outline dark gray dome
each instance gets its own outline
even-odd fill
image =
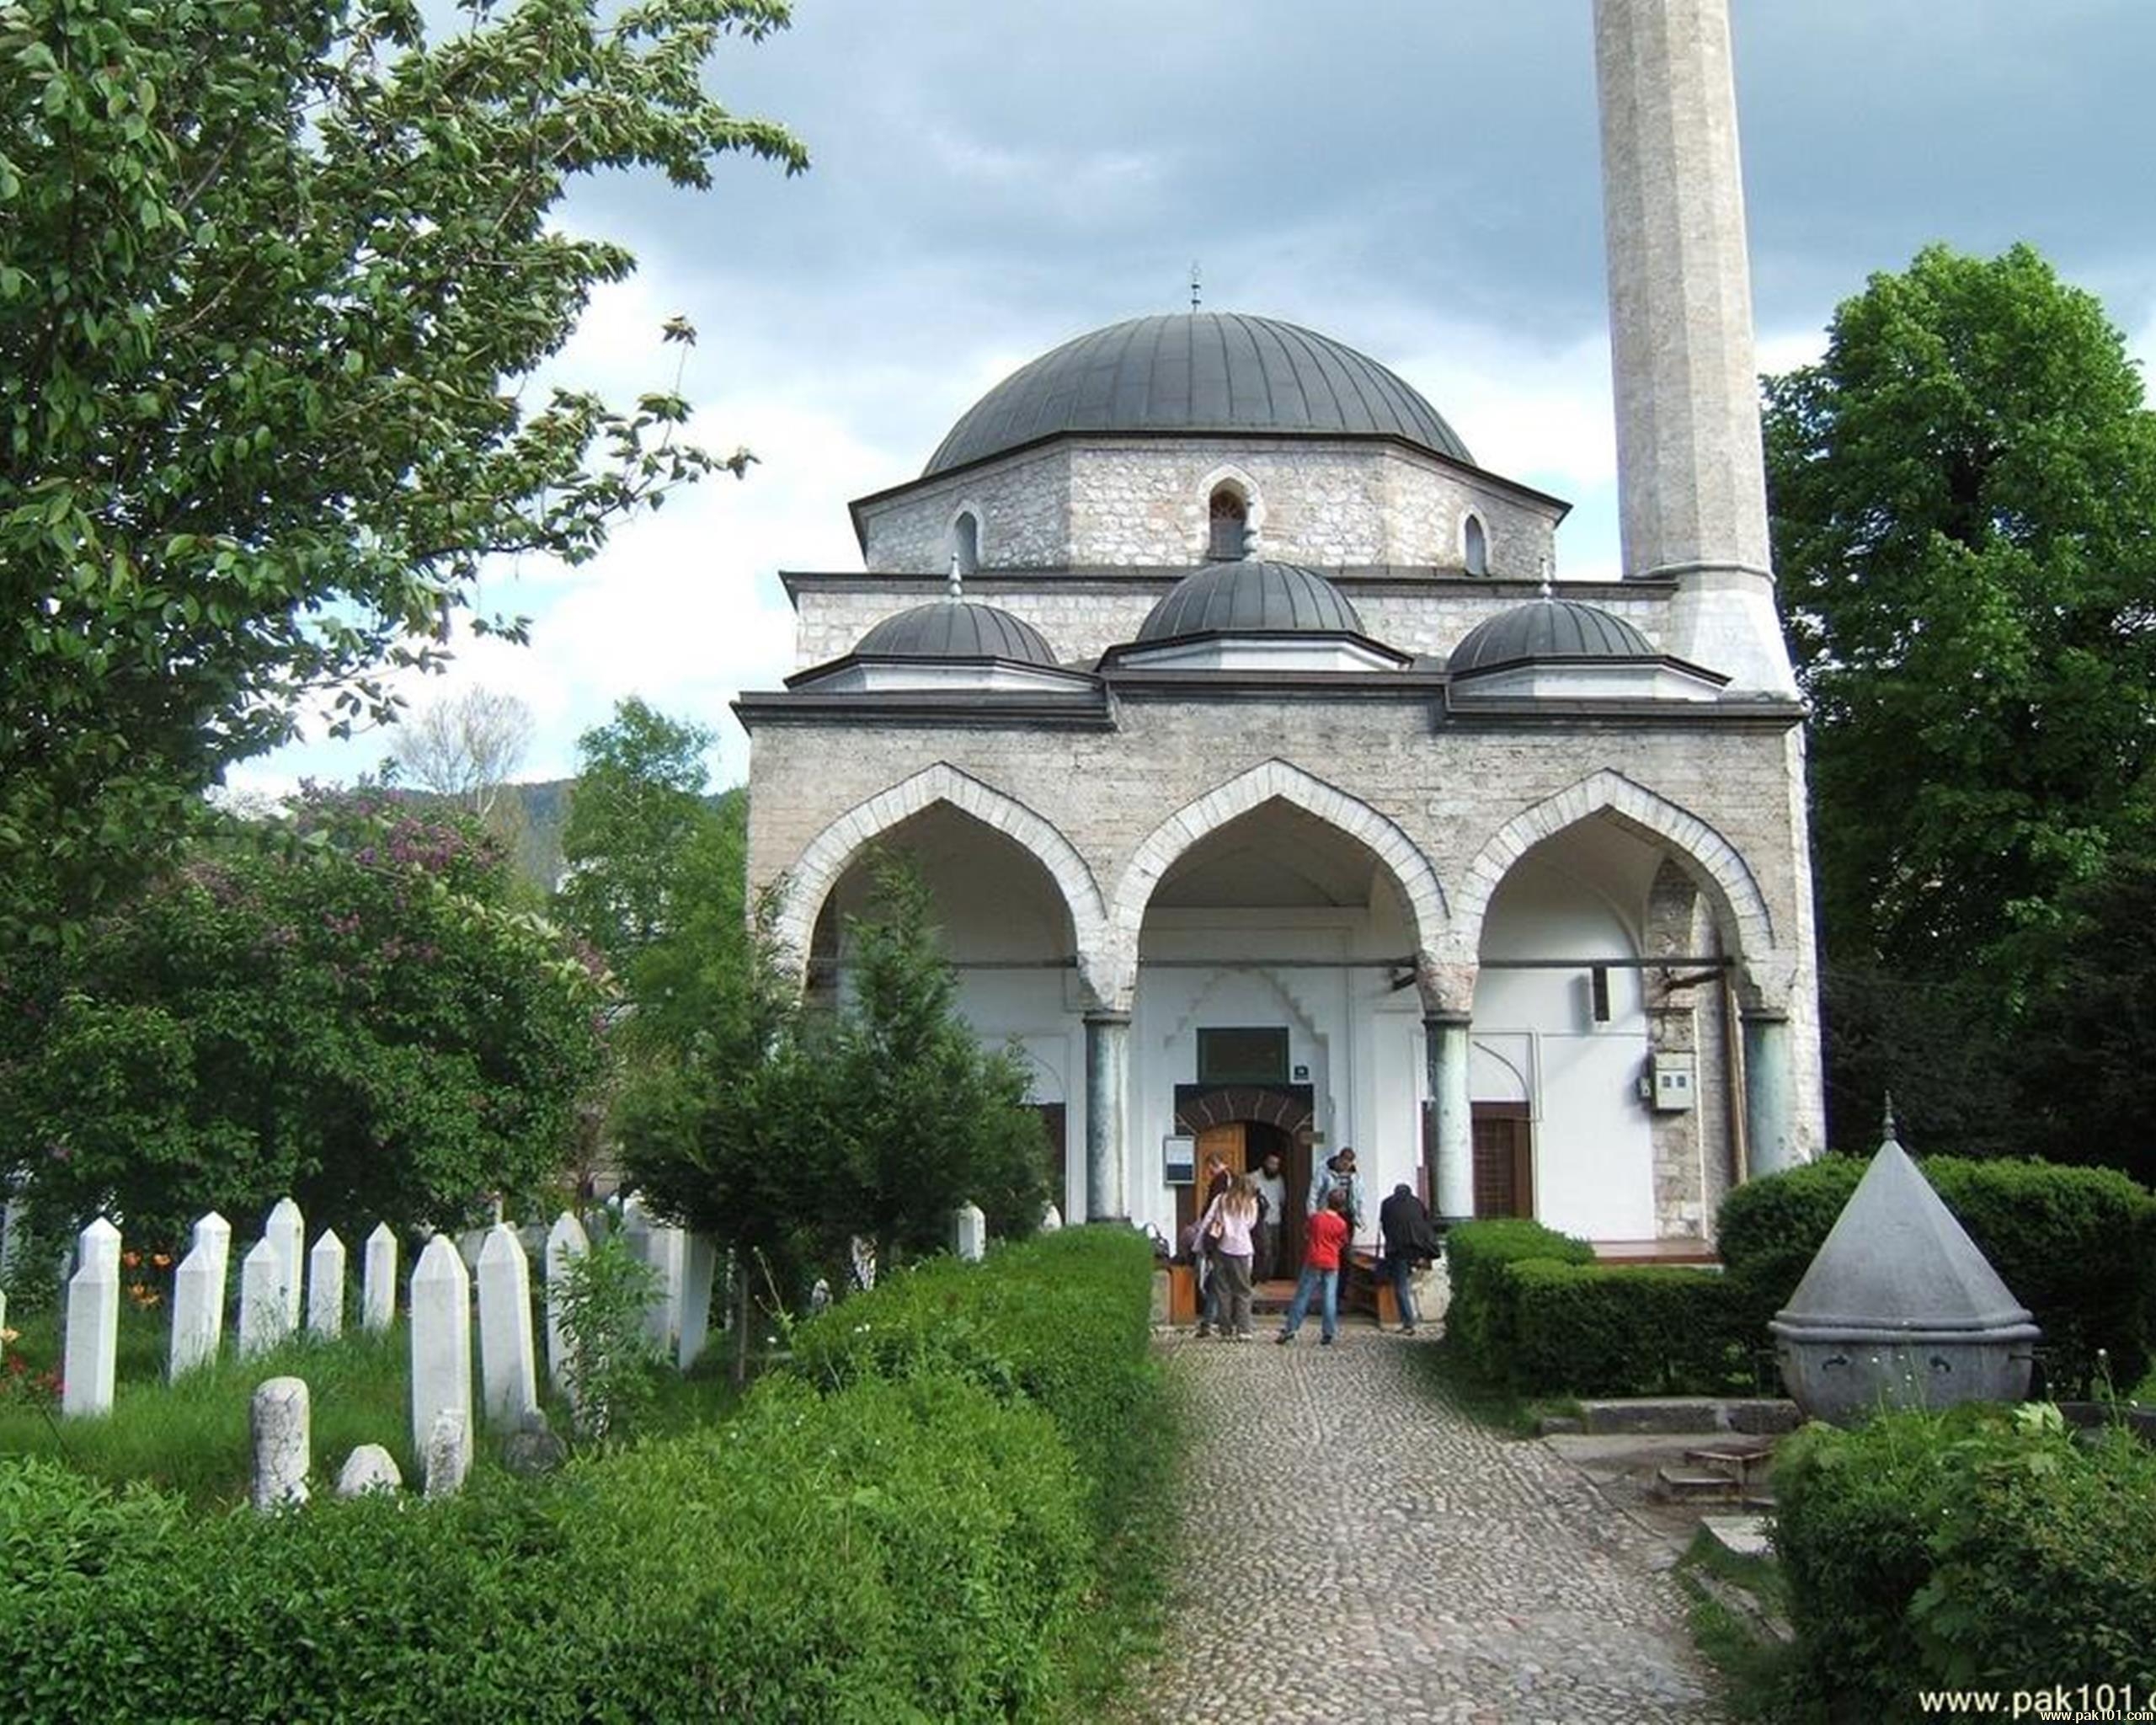
[[[1165,640],[1195,634],[1304,632],[1364,633],[1363,622],[1349,601],[1318,571],[1291,563],[1257,561],[1209,563],[1183,579],[1155,606],[1137,633],[1139,643]]]
[[[1329,338],[1283,322],[1241,314],[1193,312],[1134,318],[1079,337],[1026,365],[990,391],[957,422],[926,467],[930,476],[1063,432],[1275,433],[1391,436],[1466,463],[1473,459],[1454,430],[1420,394],[1385,366]]]
[[[854,650],[857,656],[935,660],[997,659],[1054,668],[1057,663],[1054,653],[1040,633],[1025,622],[998,608],[963,599],[945,599],[922,605],[879,620],[862,637]]]
[[[1596,607],[1574,601],[1544,598],[1518,606],[1486,620],[1468,633],[1453,650],[1448,662],[1451,674],[1457,676],[1509,665],[1540,660],[1624,660],[1657,657],[1655,649],[1635,626]]]

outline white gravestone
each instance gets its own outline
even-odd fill
[[[414,1448],[425,1455],[440,1418],[447,1414],[455,1420],[464,1463],[469,1461],[472,1427],[471,1296],[469,1276],[454,1244],[446,1236],[436,1235],[421,1253],[411,1282],[411,1408]]]
[[[338,1477],[336,1490],[339,1498],[355,1498],[373,1491],[398,1492],[403,1485],[403,1476],[393,1457],[385,1447],[375,1443],[358,1445],[348,1457]]]
[[[327,1340],[341,1336],[344,1309],[347,1255],[345,1247],[334,1230],[326,1230],[309,1252],[307,1313],[307,1327],[310,1334]]]
[[[288,1312],[286,1332],[296,1329],[301,1320],[304,1243],[304,1220],[296,1203],[288,1196],[277,1201],[264,1222],[264,1236],[278,1255],[281,1274],[280,1286]]]
[[[864,1291],[873,1288],[877,1279],[877,1253],[873,1242],[860,1235],[854,1235],[850,1238],[849,1251],[851,1279],[855,1288]]]
[[[77,1242],[81,1264],[67,1285],[61,1413],[70,1417],[104,1415],[111,1411],[114,1396],[120,1282],[120,1234],[108,1220],[99,1217],[83,1230]]]
[[[986,1221],[983,1212],[974,1204],[969,1203],[958,1209],[954,1222],[955,1248],[959,1258],[969,1261],[979,1261],[985,1254],[986,1242]]]
[[[264,1381],[255,1391],[250,1412],[253,1458],[253,1503],[258,1510],[269,1510],[305,1503],[308,1497],[307,1477],[311,1464],[309,1391],[305,1381],[293,1376],[276,1376]]]
[[[686,1372],[694,1365],[707,1346],[711,1306],[717,1267],[717,1248],[709,1237],[698,1234],[688,1234],[684,1239],[682,1289],[677,1356],[678,1368]]]
[[[195,1244],[180,1263],[175,1276],[168,1378],[173,1382],[197,1367],[214,1361],[220,1351],[224,1316],[223,1249],[228,1246],[228,1233],[223,1243],[205,1239],[198,1223]]]
[[[384,1223],[378,1223],[367,1236],[364,1251],[361,1321],[363,1329],[374,1334],[387,1332],[393,1321],[396,1305],[396,1284],[398,1249],[396,1234]]]
[[[631,1199],[623,1210],[623,1232],[632,1253],[655,1273],[657,1284],[647,1314],[646,1330],[654,1346],[662,1355],[674,1351],[679,1333],[683,1289],[683,1231],[664,1225],[651,1215],[639,1199]]]
[[[547,1232],[543,1260],[546,1290],[546,1324],[549,1375],[555,1386],[567,1390],[569,1381],[569,1340],[563,1327],[563,1299],[570,1258],[588,1252],[590,1243],[584,1226],[574,1215],[564,1210]]]
[[[286,1295],[282,1255],[274,1242],[265,1237],[251,1249],[242,1262],[237,1344],[240,1358],[250,1358],[279,1346],[291,1332],[291,1315]]]
[[[514,1228],[499,1222],[487,1231],[478,1269],[479,1334],[483,1399],[488,1418],[494,1424],[515,1428],[536,1405],[532,1314],[527,1259]]]
[[[1064,1225],[1059,1210],[1053,1204],[1049,1204],[1044,1210],[1039,1226],[1039,1231],[1044,1233],[1059,1231]]]
[[[226,1312],[226,1295],[229,1284],[232,1231],[230,1224],[221,1214],[213,1210],[199,1218],[193,1226],[189,1251],[200,1251],[216,1294],[218,1312],[218,1330],[221,1333]]]
[[[452,1495],[461,1489],[469,1468],[472,1440],[468,1421],[449,1409],[440,1411],[430,1429],[423,1453],[424,1495],[431,1500]]]

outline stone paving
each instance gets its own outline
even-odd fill
[[[1668,1546],[1606,1503],[1581,1474],[1540,1443],[1502,1439],[1444,1399],[1414,1355],[1431,1343],[1344,1323],[1337,1345],[1320,1347],[1314,1320],[1289,1348],[1273,1344],[1276,1321],[1248,1345],[1177,1337],[1166,1343],[1171,1370],[1182,1380],[1194,1423],[1177,1599],[1147,1701],[1161,1722],[1388,1722],[1388,1725],[1708,1722],[1721,1718],[1705,1671],[1692,1649]]]

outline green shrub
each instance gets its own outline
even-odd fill
[[[1447,1316],[1447,1335],[1477,1370],[1499,1381],[1505,1377],[1504,1362],[1516,1340],[1511,1287],[1498,1274],[1507,1263],[1531,1259],[1582,1264],[1595,1261],[1592,1246],[1525,1218],[1510,1218],[1460,1222],[1448,1231],[1445,1243],[1452,1294]]]
[[[2130,1386],[2148,1369],[2156,1322],[2156,1197],[2116,1171],[2024,1161],[1975,1160],[1935,1156],[1921,1163],[1926,1176],[2020,1301],[2030,1308],[2044,1332],[2041,1350],[2050,1388],[2059,1394],[2084,1392],[2096,1374],[2098,1349],[2107,1352],[2112,1381]],[[1834,1156],[1737,1187],[1724,1200],[1718,1221],[1719,1249],[1745,1307],[1745,1324],[1761,1327],[1788,1300],[1867,1165],[1854,1158]]]
[[[1627,1396],[1757,1391],[1764,1336],[1755,1337],[1742,1326],[1745,1307],[1722,1275],[1710,1270],[1671,1267],[1599,1265],[1526,1259],[1497,1265],[1494,1275],[1510,1316],[1511,1344],[1498,1365],[1511,1391],[1522,1395]]]
[[[1130,1434],[1159,1389],[1149,1349],[1151,1252],[1146,1236],[1127,1229],[1081,1227],[998,1247],[979,1265],[941,1258],[885,1279],[873,1290],[846,1299],[797,1329],[792,1370],[818,1386],[833,1389],[869,1380],[944,1371],[979,1385],[1001,1398],[1030,1400],[1057,1423],[1101,1506],[1128,1461]]]
[[[1832,1717],[1865,1721],[1917,1717],[1915,1692],[1922,1687],[1994,1685],[2008,1689],[2105,1683],[2156,1688],[2156,1455],[2121,1432],[2105,1433],[2093,1445],[2075,1441],[2047,1409],[1962,1408],[1885,1415],[1852,1432],[1812,1425],[1785,1446],[1775,1472],[1777,1541],[1799,1637],[1796,1679],[1806,1701],[1825,1704]]]
[[[0,1465],[0,1717],[75,1717],[91,1695],[100,1716],[200,1720],[512,1718],[537,1722],[696,1717],[846,1721],[1023,1717],[1053,1693],[1054,1652],[1091,1571],[1091,1535],[1070,1451],[1045,1414],[944,1376],[900,1383],[862,1383],[828,1398],[787,1380],[768,1386],[728,1425],[574,1465],[551,1486],[485,1481],[445,1503],[326,1501],[275,1517],[241,1511],[183,1524],[179,1500],[142,1491],[124,1496],[44,1462]]]

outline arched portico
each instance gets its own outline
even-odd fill
[[[946,804],[1001,833],[1030,854],[1055,883],[1070,920],[1081,984],[1095,994],[1095,957],[1109,948],[1106,907],[1091,872],[1076,849],[1054,825],[1019,801],[944,762],[938,762],[857,805],[831,822],[806,847],[786,874],[776,934],[798,967],[805,967],[817,916],[835,882],[861,850],[894,827],[937,804]]]

